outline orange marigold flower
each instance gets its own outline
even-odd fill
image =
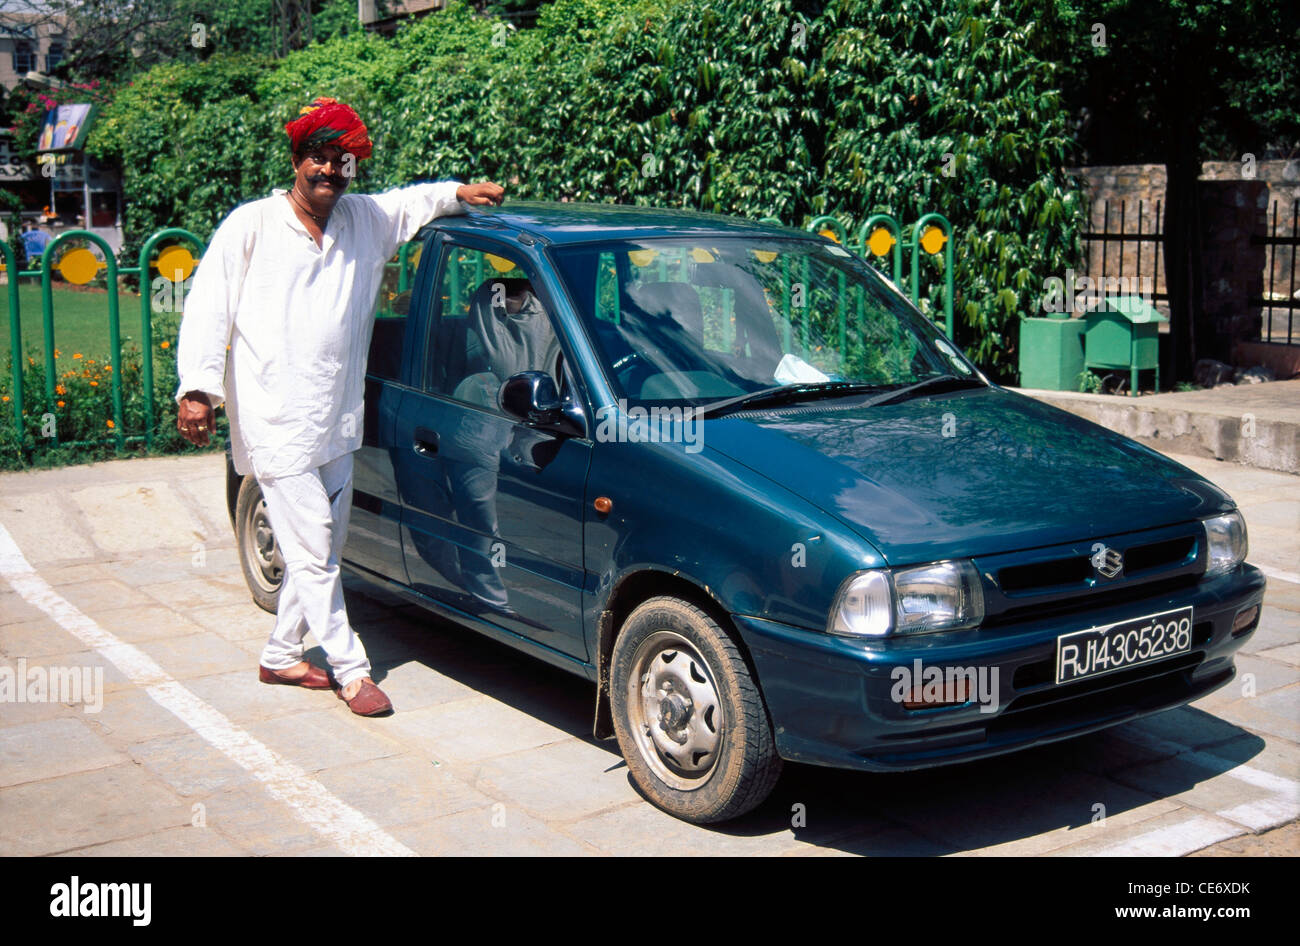
[[[166,349],[170,347],[170,343],[164,339],[160,344],[161,349]]]
[[[10,396],[4,394],[3,398],[3,402],[7,403],[11,400]]]
[[[65,407],[65,403],[63,400],[59,400],[58,402],[57,400],[57,407],[61,408]]]
[[[73,358],[76,359],[80,359],[84,357],[81,353],[77,352],[78,353],[74,353]]]
[[[110,419],[106,421],[106,424],[109,429],[113,429],[115,426],[114,420]]]
[[[98,386],[99,381],[93,380],[92,380],[88,383],[92,386]]]
[[[56,386],[56,393],[60,395],[66,394],[66,390],[64,385],[60,384]]]

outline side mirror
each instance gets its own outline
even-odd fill
[[[531,425],[554,425],[563,418],[563,407],[553,379],[544,371],[526,371],[512,376],[503,383],[499,391],[499,404],[506,413]]]

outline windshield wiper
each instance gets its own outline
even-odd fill
[[[904,400],[919,393],[923,390],[943,385],[960,387],[971,386],[985,387],[983,382],[973,377],[964,378],[949,374],[940,374],[885,393],[867,402],[862,406],[869,407]]]
[[[880,385],[868,384],[845,381],[826,381],[822,382],[798,382],[775,386],[713,402],[705,405],[699,409],[699,416],[705,419],[763,404],[772,405],[804,400],[813,400],[829,397],[835,397],[879,390]]]

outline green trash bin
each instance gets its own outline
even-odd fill
[[[1085,368],[1107,371],[1129,370],[1130,374],[1130,396],[1137,396],[1139,372],[1150,369],[1155,372],[1154,392],[1159,393],[1159,324],[1168,320],[1140,296],[1119,296],[1103,299],[1085,315]]]
[[[1078,391],[1079,377],[1084,369],[1084,323],[1081,319],[1041,317],[1021,318],[1019,353],[1020,385],[1025,388],[1061,391]]]

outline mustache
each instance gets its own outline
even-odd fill
[[[339,188],[347,186],[347,178],[340,174],[334,175],[312,175],[307,178],[310,184],[315,185],[322,182],[328,182]]]

